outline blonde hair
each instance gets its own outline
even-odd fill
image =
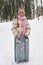
[[[23,8],[19,8],[18,13],[18,14],[22,11],[24,14],[25,16],[25,10]]]

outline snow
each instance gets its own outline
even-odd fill
[[[28,63],[21,63],[18,65],[25,65],[23,64],[28,65],[43,65],[43,18],[42,20],[40,16],[40,20],[38,22],[37,18],[33,20],[28,20],[30,24],[31,30],[31,35],[29,37],[29,59],[30,59]],[[7,65],[17,65],[14,60],[14,37],[11,31],[12,23],[13,22],[8,21],[10,22],[5,23],[7,22],[3,23],[0,23],[0,65],[4,65],[2,64]]]

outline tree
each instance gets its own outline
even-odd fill
[[[0,12],[1,22],[2,20],[2,11],[4,3],[4,0],[0,0]]]
[[[39,5],[36,9],[36,13],[37,17],[40,16],[41,16],[41,7]],[[37,13],[38,10],[38,15]]]
[[[42,10],[42,0],[40,0],[41,4],[41,12]],[[42,16],[42,13],[41,14]]]
[[[7,22],[8,16],[10,16],[11,12],[11,5],[9,3],[5,2],[3,10],[2,14],[3,12],[2,17],[5,19],[6,19]],[[3,17],[3,16],[4,16],[5,17]]]
[[[37,14],[38,14],[37,18],[38,16],[38,20],[39,20],[39,16],[38,7],[38,0],[35,0],[36,2]]]
[[[31,16],[33,20],[35,17],[35,7],[34,0],[31,0]]]
[[[25,10],[27,18],[31,19],[31,10],[30,5],[31,7],[31,1],[29,0],[25,0]]]

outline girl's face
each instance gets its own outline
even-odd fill
[[[18,15],[20,16],[24,16],[24,12],[22,11],[20,11]]]

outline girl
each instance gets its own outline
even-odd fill
[[[26,18],[24,9],[22,8],[21,7],[18,11],[18,15],[13,23],[12,30],[13,34],[18,37],[22,36],[22,35],[26,37],[28,37],[29,34],[30,36],[30,31],[31,29],[29,24]]]
[[[20,8],[18,11],[18,15],[14,22],[13,23],[12,31],[15,37],[14,39],[15,43],[14,42],[15,46],[15,62],[17,62],[18,63],[23,61],[24,62],[28,62],[29,60],[29,52],[28,54],[29,50],[28,51],[29,47],[29,42],[28,35],[30,35],[30,31],[31,29],[25,15],[25,12],[23,8]]]

